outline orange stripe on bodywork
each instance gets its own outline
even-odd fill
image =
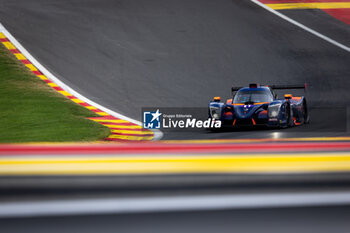
[[[256,125],[256,122],[253,117],[252,120],[253,125]]]
[[[296,126],[301,125],[301,123],[296,121],[296,117],[293,117],[293,121]]]
[[[243,106],[247,104],[241,103],[234,103],[230,105],[239,106]],[[258,102],[251,105],[259,105],[263,104],[267,104],[270,102]]]
[[[257,102],[259,103],[254,103],[254,105],[268,104],[271,102]]]
[[[296,101],[300,101],[302,97],[292,97],[292,99]]]

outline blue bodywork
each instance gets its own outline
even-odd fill
[[[224,103],[218,100],[212,101],[209,104],[208,113],[210,118],[222,121],[223,125],[234,127],[244,125],[249,126],[262,125],[272,127],[278,127],[283,128],[291,126],[303,124],[308,122],[308,114],[306,105],[306,101],[304,97],[293,97],[290,95],[283,99],[278,99],[272,88],[265,86],[254,87],[256,88],[245,87],[240,89],[234,93],[233,98],[228,100]]]

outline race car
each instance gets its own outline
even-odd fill
[[[306,100],[304,96],[296,97],[291,94],[285,94],[283,99],[278,99],[277,95],[274,90],[283,89],[306,89],[306,84],[302,85],[290,85],[280,86],[278,85],[266,86],[255,84],[250,84],[249,87],[232,87],[232,94],[233,98],[226,101],[226,103],[222,103],[220,97],[215,97],[209,104],[209,117],[213,120],[220,120],[224,126],[231,126],[235,127],[240,126],[265,126],[279,128],[284,128],[309,123],[309,115]]]

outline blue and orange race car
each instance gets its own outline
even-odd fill
[[[304,96],[299,97],[295,97],[290,94],[285,94],[283,99],[278,99],[275,90],[282,89],[305,89],[307,85],[292,85],[282,86],[276,85],[268,86],[264,86],[256,84],[250,84],[249,87],[232,87],[232,94],[233,98],[226,101],[226,103],[222,103],[220,97],[215,97],[209,104],[209,118],[216,120],[220,120],[224,126],[249,126],[262,125],[271,127],[282,128],[298,125],[309,123],[309,115],[306,100]]]

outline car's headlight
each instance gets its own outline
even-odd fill
[[[211,117],[214,119],[219,119],[220,117],[221,110],[219,108],[215,107],[210,107]]]
[[[277,117],[278,115],[278,111],[277,110],[274,110],[270,111],[270,115],[269,113],[270,117]]]
[[[276,118],[278,116],[281,105],[282,104],[276,104],[274,105],[270,105],[268,108],[268,116],[271,118]]]

